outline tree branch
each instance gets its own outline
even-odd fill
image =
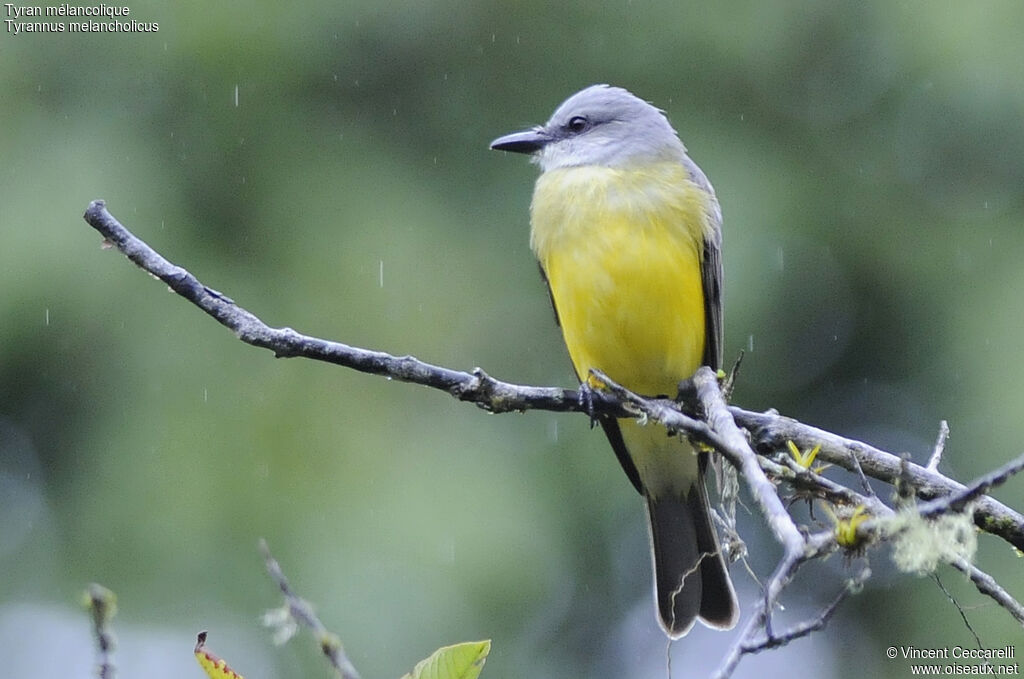
[[[864,567],[857,576],[847,582],[826,608],[821,611],[815,618],[798,624],[782,633],[766,637],[755,643],[747,643],[742,646],[742,653],[751,654],[780,647],[824,628],[841,604],[850,594],[856,592],[871,575],[870,568]]]
[[[271,612],[264,616],[264,622],[269,626],[287,629],[286,633],[278,637],[278,641],[286,641],[294,632],[290,625],[300,624],[309,628],[316,638],[321,651],[340,679],[360,679],[360,676],[344,651],[339,637],[327,629],[317,616],[311,604],[295,593],[277,561],[272,555],[266,542],[261,537],[259,546],[269,576],[277,585],[286,601],[283,609]]]
[[[856,472],[858,464],[867,476],[895,485],[901,482],[909,484],[918,498],[931,500],[963,492],[967,487],[935,471],[910,462],[901,470],[902,461],[900,457],[856,440],[846,438],[780,415],[774,412],[756,413],[733,406],[729,409],[739,425],[750,432],[755,447],[762,455],[784,449],[787,441],[792,441],[799,447],[808,449],[820,445],[819,459]],[[1001,537],[1019,550],[1024,551],[1024,516],[987,495],[982,495],[975,501],[974,522],[981,530]]]
[[[804,539],[783,504],[774,485],[767,477],[759,464],[757,455],[751,447],[745,434],[740,430],[728,409],[714,371],[707,367],[701,367],[694,376],[692,381],[698,398],[711,429],[720,433],[726,445],[735,452],[738,461],[731,460],[749,484],[753,496],[776,539],[785,549],[787,556],[798,556],[804,553]]]
[[[825,531],[811,535],[805,541],[801,538],[800,549],[787,550],[770,578],[764,585],[763,594],[754,613],[733,642],[719,666],[713,675],[714,679],[726,679],[730,677],[745,654],[763,650],[764,644],[758,640],[762,630],[768,643],[777,638],[772,629],[772,616],[783,590],[791,581],[800,567],[808,561],[832,552],[838,547],[833,531]],[[810,629],[803,634],[794,634],[793,638],[810,633]],[[790,632],[783,632],[782,637],[790,636]]]
[[[930,471],[937,471],[938,465],[940,463],[943,452],[950,433],[950,429],[946,420],[941,420],[936,442],[926,468]]]
[[[961,558],[950,562],[953,567],[967,575],[975,585],[979,592],[991,598],[1012,615],[1020,624],[1024,627],[1024,606],[1008,593],[992,576]]]
[[[113,679],[116,671],[113,661],[113,652],[116,645],[116,639],[110,624],[117,611],[116,596],[112,591],[103,586],[93,582],[88,587],[83,597],[92,619],[94,636],[96,640],[99,659],[97,671],[99,679]]]
[[[425,363],[411,356],[397,357],[383,352],[371,351],[300,334],[289,328],[272,328],[228,297],[204,285],[188,271],[171,263],[124,227],[107,210],[103,200],[91,202],[84,217],[105,239],[138,266],[163,281],[175,292],[195,305],[233,332],[244,343],[273,351],[276,357],[300,357],[327,362],[364,372],[446,391],[460,400],[472,402],[492,412],[522,411],[531,408],[562,412],[580,409],[576,392],[567,389],[526,387],[497,381],[478,369],[468,373]],[[599,397],[597,403],[603,413],[615,403]]]
[[[226,296],[206,286],[184,268],[174,265],[129,231],[112,216],[101,199],[91,202],[83,218],[109,242],[138,266],[166,283],[172,290],[206,312],[247,344],[273,351],[276,357],[304,357],[445,391],[460,400],[471,402],[486,410],[496,413],[534,409],[555,412],[585,412],[577,390],[519,385],[496,380],[478,368],[468,373],[429,364],[410,356],[399,357],[301,334],[289,328],[272,328]],[[819,458],[854,471],[858,462],[868,476],[893,484],[900,478],[900,458],[858,441],[847,439],[772,412],[757,413],[732,406],[728,407],[738,425],[750,432],[755,449],[763,455],[785,449],[787,439],[807,448],[821,444]],[[975,507],[975,523],[983,530],[999,536],[1024,552],[1024,516],[987,496],[981,496]],[[964,486],[932,470],[911,463],[907,480],[922,499],[934,499],[964,490]],[[588,413],[624,417],[635,415],[635,411],[626,411],[620,398],[602,391],[594,391]],[[673,426],[717,448],[720,441],[707,440],[708,426],[692,418],[674,420]],[[639,398],[644,412],[679,409],[673,402]]]
[[[272,328],[226,296],[206,286],[186,270],[171,263],[123,227],[99,200],[92,202],[83,217],[125,256],[228,328],[244,343],[273,351],[276,357],[303,357],[437,389],[492,412],[540,410],[651,419],[721,453],[743,476],[774,537],[783,548],[783,557],[765,586],[762,599],[720,666],[716,677],[729,677],[743,655],[786,643],[823,627],[845,593],[817,617],[777,635],[772,632],[772,615],[781,595],[802,564],[851,544],[838,540],[839,527],[805,536],[790,516],[775,484],[786,479],[801,495],[833,504],[867,508],[873,519],[849,520],[844,530],[865,541],[888,539],[880,523],[893,517],[893,510],[872,492],[864,476],[881,480],[928,502],[908,507],[925,519],[973,507],[975,525],[1024,551],[1024,517],[984,493],[1024,469],[1024,456],[966,486],[942,475],[935,469],[946,439],[942,432],[926,468],[874,447],[784,417],[775,412],[757,413],[727,405],[715,373],[704,367],[681,386],[682,402],[638,396],[595,371],[607,389],[591,390],[583,400],[577,390],[519,385],[496,380],[478,368],[466,373],[426,363],[411,356],[398,357],[301,334],[289,328]],[[820,447],[818,458],[861,475],[866,494],[858,493],[794,463],[786,451],[790,442],[805,450]],[[289,616],[315,628],[328,657],[333,638],[292,593],[278,566],[262,545],[269,570],[288,600]],[[1022,606],[988,575],[962,559],[951,564],[969,575],[980,591],[996,600],[1019,621],[1024,622]],[[343,655],[335,667],[344,679],[358,677]],[[853,584],[868,577],[865,569]]]

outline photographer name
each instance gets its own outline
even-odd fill
[[[923,648],[912,646],[900,646],[899,651],[902,658],[907,659],[1010,659],[1015,658],[1016,649],[1012,645],[1000,648],[965,648],[957,645],[951,648]]]

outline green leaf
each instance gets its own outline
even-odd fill
[[[440,648],[427,658],[419,662],[411,673],[404,675],[401,679],[476,679],[480,673],[490,649],[490,639],[476,642],[466,642]]]

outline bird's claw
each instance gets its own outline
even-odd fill
[[[598,422],[598,418],[595,409],[594,401],[595,399],[595,390],[588,382],[584,381],[580,385],[578,392],[578,403],[581,409],[588,415],[590,422],[590,427],[594,428]]]

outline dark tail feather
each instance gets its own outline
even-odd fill
[[[711,518],[706,490],[702,481],[695,484],[695,491],[690,493],[689,501],[694,517],[698,546],[701,553],[706,555],[701,564],[702,597],[699,617],[708,626],[724,630],[733,628],[738,621],[739,609],[735,593]]]
[[[693,570],[698,558],[698,543],[692,513],[689,505],[674,497],[655,498],[647,496],[647,502],[655,582],[655,592],[660,622],[666,633],[673,639],[681,637],[689,631],[700,611],[703,582],[698,572]]]
[[[711,627],[728,629],[735,625],[738,609],[734,593],[710,518],[703,483],[697,482],[686,497],[646,497],[655,575],[655,592],[660,622],[667,634],[674,639],[684,636],[698,617]]]

